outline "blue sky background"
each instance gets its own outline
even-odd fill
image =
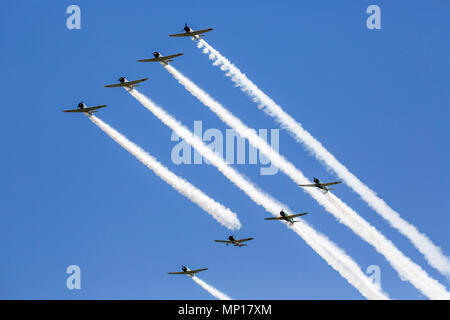
[[[256,1],[171,1],[1,1],[0,18],[2,113],[0,128],[2,142],[0,200],[0,299],[208,299],[213,298],[188,278],[169,276],[165,272],[178,270],[181,264],[209,268],[201,278],[236,299],[360,299],[364,298],[296,235],[281,224],[263,221],[268,214],[209,165],[174,165],[169,154],[175,145],[170,139],[171,131],[123,90],[102,88],[123,75],[130,79],[150,77],[140,90],[192,129],[194,120],[202,120],[204,129],[217,128],[225,134],[226,125],[182,88],[160,65],[136,63],[156,50],[165,54],[185,52],[173,65],[253,128],[277,128],[277,124],[262,112],[223,75],[189,39],[171,39],[166,35],[180,31],[186,21],[195,29],[214,27],[205,39],[240,68],[245,73],[396,210],[449,253],[449,153],[450,47],[447,37],[450,30],[449,1],[286,1],[282,2]],[[284,175],[260,176],[258,165],[235,165],[239,171],[294,210],[311,212],[305,219],[339,245],[365,269],[370,265],[380,265],[382,288],[394,299],[425,299],[411,284],[402,281],[382,256],[325,211]],[[256,238],[247,248],[229,248],[212,242],[231,233],[148,170],[83,116],[65,114],[60,111],[76,105],[81,99],[88,105],[109,104],[98,116],[127,136],[174,171],[237,213],[244,227],[234,234],[238,237],[252,236]],[[344,184],[334,192],[396,244],[408,256],[449,289],[448,281],[431,267],[406,239],[390,227]],[[335,178],[284,131],[280,131],[280,151],[307,175],[329,180]],[[65,269],[73,263],[82,270],[82,290],[67,290]],[[381,6],[382,30],[366,29],[366,9],[371,3]],[[72,3],[81,7],[81,30],[66,29],[66,8]]]

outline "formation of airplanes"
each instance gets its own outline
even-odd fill
[[[205,33],[214,30],[211,28],[195,31],[189,27],[186,23],[183,29],[185,33],[174,34],[168,35],[171,37],[191,37],[192,40],[199,40]],[[108,88],[115,87],[122,87],[129,91],[133,90],[140,83],[148,80],[148,78],[144,78],[130,81],[123,76],[118,79],[118,83],[103,86]],[[166,65],[173,61],[173,59],[184,54],[180,53],[164,56],[156,50],[153,54],[154,58],[136,60],[139,62],[158,62],[164,65]],[[292,226],[295,223],[301,221],[293,219],[308,214],[308,213],[289,214],[281,210],[278,217],[263,218],[266,220],[280,220],[285,222]],[[91,115],[107,105],[101,105],[90,107],[86,106],[84,102],[80,102],[76,109],[63,110],[63,112],[70,112],[85,113]],[[342,183],[342,181],[328,182],[324,183],[315,177],[313,178],[314,184],[300,184],[301,187],[315,187],[327,192],[334,189],[328,187],[328,186]],[[248,246],[244,243],[255,239],[253,238],[235,239],[233,235],[230,235],[227,240],[213,240],[218,243],[224,243],[228,246],[230,244],[236,247]],[[175,275],[188,275],[189,277],[193,277],[198,273],[209,269],[205,268],[192,270],[182,264],[182,272],[168,272],[168,274]]]

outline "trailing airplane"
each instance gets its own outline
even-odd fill
[[[247,244],[242,244],[242,242],[244,242],[249,241],[255,239],[253,238],[239,239],[235,239],[233,235],[230,235],[228,238],[228,240],[213,240],[216,242],[222,243],[226,243],[227,247],[230,244],[241,247],[243,246],[247,246]]]
[[[295,223],[295,222],[299,222],[298,220],[294,220],[295,217],[303,216],[309,213],[302,213],[290,215],[288,215],[282,210],[281,209],[280,216],[278,217],[265,218],[265,220],[283,220],[290,223],[291,225]]]
[[[183,29],[185,31],[184,33],[174,34],[168,35],[171,37],[192,37],[193,40],[198,40],[205,35],[202,34],[213,30],[213,28],[211,28],[195,31],[188,26],[186,22],[185,25]]]
[[[168,63],[173,61],[172,59],[179,56],[183,55],[183,53],[173,54],[175,55],[164,56],[159,53],[160,52],[155,51],[154,53],[153,51],[154,58],[138,60],[136,61],[141,62],[159,62],[164,64],[167,65]]]
[[[101,105],[92,107],[88,107],[82,102],[81,101],[78,105],[78,109],[75,109],[63,110],[63,112],[81,112],[86,113],[91,115],[96,112],[95,110],[106,107],[108,105]]]
[[[343,182],[341,181],[331,182],[327,183],[323,183],[317,178],[313,177],[314,184],[301,184],[298,186],[305,187],[316,187],[323,190],[327,192],[331,190],[336,190],[332,188],[328,188],[328,186],[338,184]]]
[[[187,267],[183,265],[182,266],[182,272],[168,272],[168,274],[182,274],[187,275],[191,277],[192,277],[196,274],[202,271],[208,270],[208,268],[199,269],[193,270],[191,270]]]
[[[128,81],[125,77],[121,77],[117,80],[121,83],[116,84],[106,85],[103,87],[124,87],[128,89],[133,89],[134,87],[138,87],[137,83],[139,83],[148,80],[148,78],[138,79],[140,80]]]

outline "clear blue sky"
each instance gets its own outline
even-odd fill
[[[278,129],[277,123],[263,113],[200,53],[189,39],[172,39],[166,35],[180,31],[186,21],[194,28],[214,27],[206,40],[233,62],[377,193],[449,254],[449,117],[450,86],[449,1],[281,1],[220,1],[21,1],[1,1],[0,19],[2,111],[0,130],[2,138],[0,200],[0,298],[72,299],[211,299],[210,295],[186,277],[170,277],[165,272],[178,270],[181,263],[193,267],[209,267],[201,278],[236,299],[360,299],[364,298],[295,234],[280,224],[262,220],[267,214],[210,165],[174,165],[171,160],[171,131],[123,90],[102,88],[123,75],[130,79],[150,77],[140,90],[192,129],[195,120],[202,120],[204,129],[216,128],[225,133],[226,125],[183,89],[160,65],[136,63],[156,50],[167,53],[185,52],[173,65],[212,95],[253,128]],[[234,166],[269,193],[295,210],[311,212],[305,219],[347,251],[365,270],[369,265],[380,265],[382,288],[396,299],[425,299],[409,282],[403,282],[382,256],[327,213],[284,175],[260,176],[258,164]],[[240,249],[221,246],[212,241],[228,236],[230,232],[170,187],[81,115],[60,112],[82,100],[88,105],[109,104],[98,116],[205,192],[237,213],[244,227],[235,233],[236,237],[256,237],[249,247]],[[432,276],[449,287],[448,281],[433,269],[403,236],[390,227],[344,184],[334,192],[383,233]],[[335,178],[285,132],[280,130],[280,151],[306,174],[327,180]],[[77,264],[82,270],[82,290],[66,289],[66,266]],[[382,30],[367,30],[365,9],[371,4],[380,5]],[[72,3],[81,7],[81,30],[66,29],[66,8]]]

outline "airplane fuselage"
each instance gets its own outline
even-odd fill
[[[231,244],[235,246],[239,246],[239,242],[236,241],[233,236],[229,236],[228,239],[231,243]],[[227,244],[228,246],[228,243]]]
[[[81,101],[78,105],[78,108],[82,110],[88,107],[82,102]],[[90,111],[85,112],[89,114],[89,115],[93,115],[93,113],[94,112]]]
[[[160,53],[156,51],[156,52],[153,53],[153,54],[156,59],[165,57]],[[163,65],[168,65],[168,62],[173,60],[169,60],[165,61],[163,58],[161,61],[158,61]]]
[[[83,103],[81,101],[78,105],[78,108],[82,110],[88,107]],[[88,111],[87,113],[91,115],[93,114],[92,112]]]
[[[293,218],[288,218],[286,217],[286,213],[282,210],[280,213],[280,214],[282,217],[282,219],[292,224],[294,223],[294,222]]]
[[[316,178],[314,178],[314,182],[316,187],[320,189],[328,192],[330,190],[325,186],[324,186],[320,180]]]
[[[294,220],[291,218],[284,218],[284,220],[285,220],[291,224],[294,224]]]
[[[188,33],[194,32],[194,30],[189,27],[190,26],[185,25],[184,30],[187,34]],[[191,37],[194,40],[199,40],[200,38],[200,36],[199,35],[195,35]]]
[[[191,270],[187,267],[185,266],[182,266],[182,270],[183,272],[187,272]],[[190,277],[192,277],[195,275],[191,274],[186,274]]]
[[[124,88],[128,91],[130,91],[134,89],[137,85],[136,85],[130,84],[132,85],[125,85]],[[126,83],[128,82],[127,78],[123,77],[121,77],[118,79],[120,83]]]

